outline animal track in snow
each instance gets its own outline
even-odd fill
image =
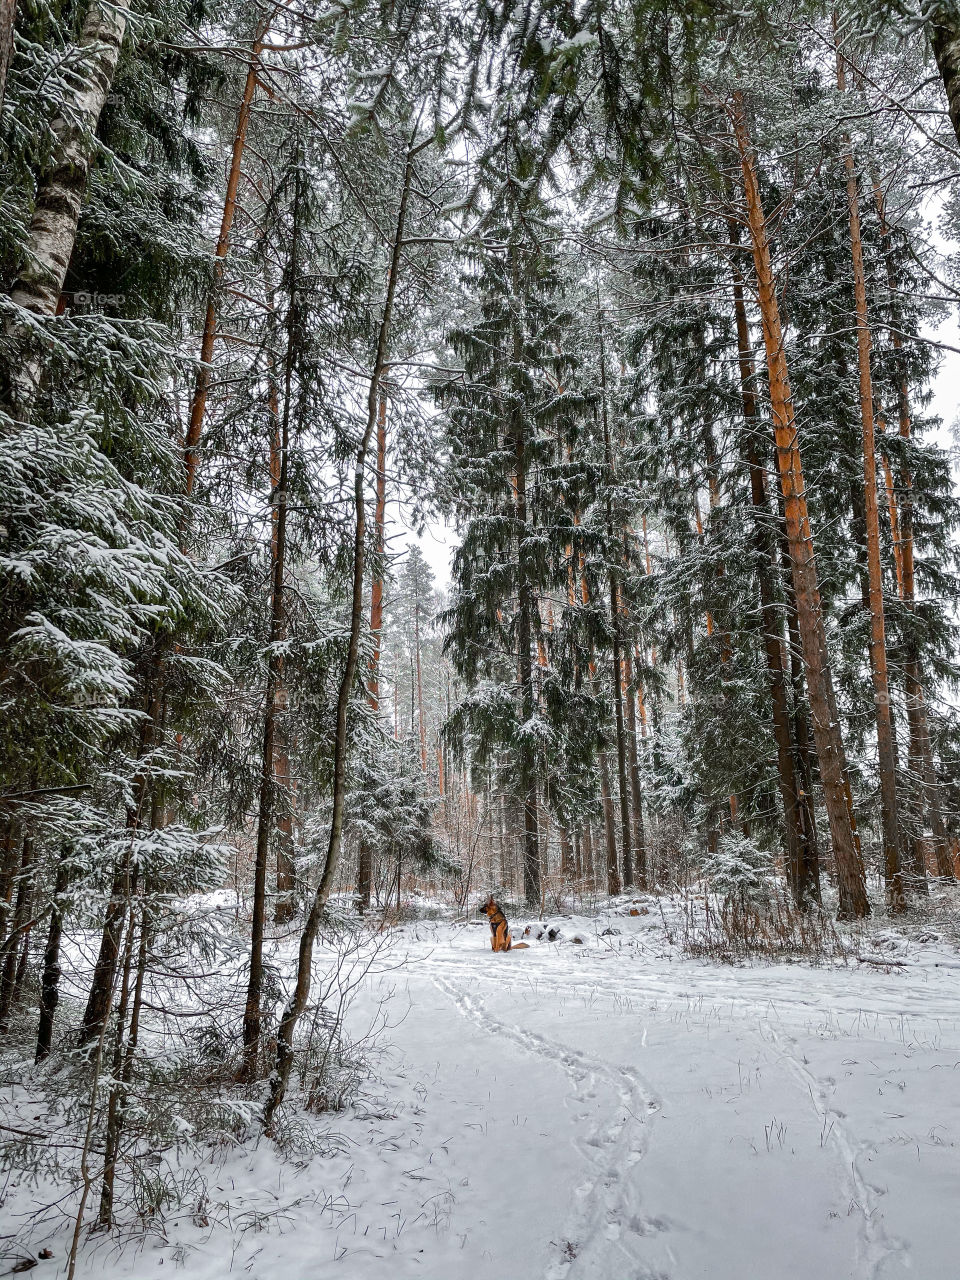
[[[572,1237],[560,1244],[544,1275],[544,1280],[603,1280],[615,1276],[620,1280],[640,1280],[661,1275],[645,1269],[638,1254],[643,1239],[668,1229],[662,1219],[646,1219],[639,1210],[637,1189],[623,1171],[639,1163],[646,1151],[648,1122],[659,1109],[659,1103],[641,1083],[638,1073],[628,1067],[611,1065],[490,1014],[480,997],[462,990],[446,977],[434,975],[434,983],[454,1001],[461,1013],[487,1030],[506,1038],[537,1057],[556,1063],[566,1072],[574,1089],[570,1101],[577,1124],[596,1119],[598,1094],[612,1090],[617,1104],[616,1116],[603,1115],[586,1135],[573,1140],[588,1166],[591,1176],[577,1188]]]
[[[796,1042],[794,1037],[777,1028],[773,1019],[762,1022],[760,1035],[775,1048],[779,1057],[808,1096],[824,1128],[825,1142],[832,1144],[840,1156],[844,1167],[850,1210],[860,1213],[858,1260],[862,1280],[875,1280],[884,1264],[891,1259],[899,1257],[909,1267],[909,1248],[904,1242],[887,1235],[879,1202],[884,1191],[866,1180],[859,1167],[859,1158],[872,1150],[871,1144],[854,1140],[845,1123],[846,1113],[833,1105],[831,1099],[837,1082],[833,1076],[818,1077],[807,1067],[806,1060],[790,1049]]]

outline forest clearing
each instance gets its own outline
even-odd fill
[[[0,1274],[135,1277],[166,1267],[193,1277],[540,1277],[544,1280],[960,1280],[960,484],[960,7],[950,0],[251,0],[0,0]]]
[[[844,931],[841,948],[818,963],[730,965],[683,954],[694,931],[682,901],[624,898],[598,914],[534,917],[525,953],[492,955],[484,921],[421,920],[371,938],[340,967],[344,990],[363,974],[346,1021],[352,1038],[341,1060],[351,1104],[334,1115],[308,1113],[276,1142],[230,1130],[230,1086],[212,1087],[206,1104],[221,1115],[200,1125],[199,1141],[172,1144],[157,1154],[151,1172],[169,1188],[161,1222],[90,1237],[76,1275],[143,1276],[164,1263],[198,1280],[238,1273],[264,1280],[282,1274],[374,1280],[425,1276],[485,1280],[511,1273],[551,1280],[609,1277],[778,1277],[799,1280],[821,1275],[867,1280],[955,1275],[960,1225],[950,1206],[960,1175],[960,1021],[958,940],[926,929],[923,941],[883,927]],[[19,1258],[37,1257],[45,1247],[61,1265],[72,1224],[66,1207],[43,1178],[5,1184],[0,1234],[17,1240]],[[51,1126],[64,1101],[39,1103],[27,1086],[3,1094],[3,1125],[23,1130]],[[270,946],[270,960],[289,972],[294,958],[290,937]],[[202,907],[232,913],[227,895],[214,895]],[[956,891],[938,909],[956,923]],[[218,990],[214,973],[197,1000]],[[322,949],[327,966],[339,948]]]

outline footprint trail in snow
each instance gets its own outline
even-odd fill
[[[495,1017],[477,994],[464,991],[447,978],[434,975],[435,985],[453,1000],[461,1014],[492,1034],[506,1038],[533,1056],[556,1065],[567,1074],[573,1089],[568,1102],[580,1132],[574,1143],[586,1166],[586,1179],[575,1189],[577,1201],[565,1239],[554,1241],[543,1280],[605,1280],[616,1275],[617,1280],[666,1280],[662,1273],[648,1270],[641,1257],[643,1239],[666,1229],[661,1219],[645,1217],[639,1202],[639,1191],[630,1172],[646,1153],[651,1125],[661,1105],[632,1068],[608,1063],[551,1040],[524,1027]]]

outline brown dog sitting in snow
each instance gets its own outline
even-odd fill
[[[486,903],[481,906],[480,911],[487,916],[489,921],[492,935],[491,945],[494,952],[508,951],[512,949],[528,949],[528,944],[524,943],[512,944],[511,936],[508,930],[508,923],[504,913],[491,894]]]

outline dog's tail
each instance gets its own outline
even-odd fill
[[[522,942],[518,943],[511,943],[509,950],[510,949],[514,950],[521,949],[529,949],[529,944]]]

